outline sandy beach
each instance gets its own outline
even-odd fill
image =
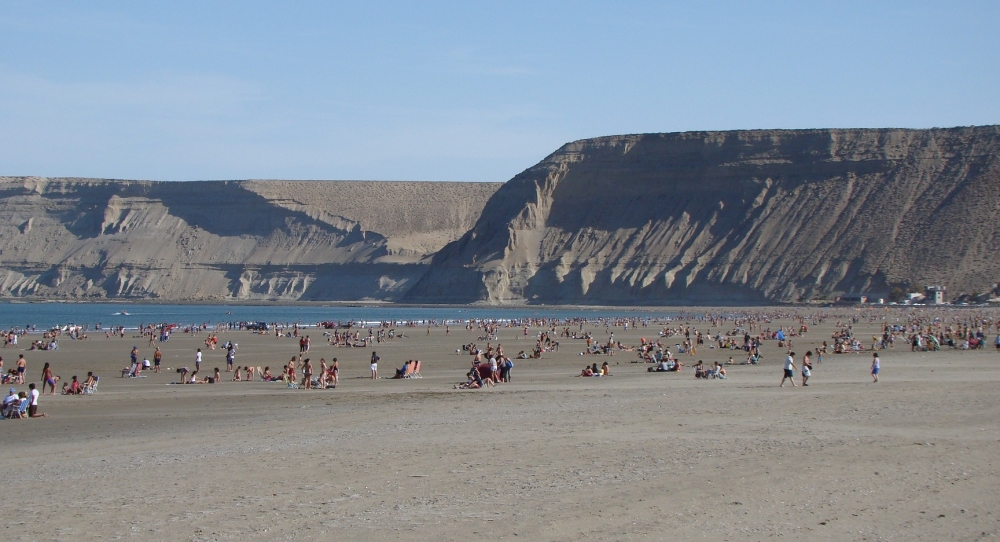
[[[214,385],[166,385],[179,377],[173,370],[132,379],[118,378],[133,345],[152,360],[153,348],[130,332],[123,340],[92,332],[90,340],[62,340],[60,351],[23,351],[28,342],[1,352],[8,370],[21,352],[27,357],[29,382],[38,382],[45,361],[65,380],[93,371],[102,377],[96,396],[41,396],[40,408],[49,418],[0,421],[1,481],[9,497],[0,534],[6,540],[130,539],[140,540],[479,539],[558,540],[690,539],[975,540],[1000,536],[1000,463],[998,459],[1000,359],[991,329],[985,350],[913,352],[904,343],[882,353],[882,381],[873,385],[869,372],[871,353],[828,355],[815,365],[809,387],[778,388],[785,349],[766,340],[760,366],[730,366],[728,380],[696,380],[688,367],[682,373],[650,374],[631,351],[607,356],[580,356],[584,341],[562,338],[560,348],[538,360],[515,360],[512,382],[484,390],[455,390],[472,358],[455,350],[483,333],[452,326],[448,337],[443,328],[396,328],[407,336],[367,349],[326,346],[321,330],[310,329],[312,361],[340,359],[342,384],[335,390],[292,390],[279,383],[224,381]],[[239,342],[237,364],[278,368],[298,351],[297,340],[228,330],[218,340]],[[174,334],[162,347],[164,368],[191,367],[206,335]],[[370,350],[378,351],[384,378],[409,358],[422,359],[421,380],[367,379]],[[658,327],[621,329],[588,324],[599,340],[611,332],[627,346],[657,336]],[[798,357],[831,337],[833,318],[792,342]],[[703,346],[695,356],[679,355],[684,362],[742,360],[744,353]],[[519,327],[499,331],[499,340],[510,354],[534,346]],[[612,378],[576,378],[584,364],[610,362]],[[225,367],[225,350],[206,350],[202,374]],[[881,323],[859,322],[854,328],[861,339],[877,333]],[[794,320],[776,320],[763,326],[798,325]]]

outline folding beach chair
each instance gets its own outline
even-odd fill
[[[28,402],[29,402],[27,398],[20,400],[18,407],[12,410],[9,417],[13,419],[14,418],[23,419],[27,417],[26,410],[27,412]]]
[[[99,383],[99,377],[95,377],[93,384],[84,387],[82,391],[83,394],[95,394]]]

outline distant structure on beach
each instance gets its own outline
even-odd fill
[[[946,295],[946,289],[939,285],[931,285],[925,287],[925,301],[929,304],[939,305],[947,303],[945,295]]]
[[[839,296],[836,301],[842,304],[864,304],[869,302],[869,296],[866,294],[854,293],[850,293]]]
[[[219,181],[179,183],[32,177],[0,178],[0,298],[230,302],[237,301],[359,301],[425,303],[648,305],[691,304],[721,305],[803,302],[865,295],[869,300],[911,284],[929,284],[927,298],[943,304],[946,291],[971,295],[992,290],[1000,255],[1000,126],[940,129],[837,129],[662,133],[602,137],[571,142],[505,183]]]

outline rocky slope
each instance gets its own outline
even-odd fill
[[[172,300],[376,300],[436,303],[718,304],[788,302],[831,298],[842,292],[886,294],[893,285],[944,284],[952,294],[987,292],[1000,278],[1000,126],[922,130],[828,130],[701,132],[604,137],[570,143],[505,184],[457,183],[234,181],[174,183],[80,179],[0,178],[0,297],[85,299],[122,298]]]
[[[570,143],[505,184],[489,201],[474,228],[435,255],[430,270],[403,298],[414,302],[565,303],[632,304],[785,302],[834,297],[838,292],[872,292],[884,295],[894,283],[942,283],[952,292],[987,291],[1000,276],[1000,126],[918,130],[889,129],[701,132],[603,137]]]
[[[430,256],[451,240],[458,238],[473,225],[489,196],[501,185],[494,183],[329,182],[245,181],[175,183],[81,179],[0,178],[0,296],[76,299],[125,298],[171,300],[394,300],[426,272]]]

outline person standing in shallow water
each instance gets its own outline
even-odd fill
[[[795,367],[794,360],[795,352],[790,352],[786,358],[784,366],[783,371],[784,376],[779,387],[783,387],[786,379],[795,387],[794,378],[795,374]]]
[[[879,383],[880,359],[877,353],[873,353],[873,359],[871,369],[871,374],[873,379],[873,383]]]

